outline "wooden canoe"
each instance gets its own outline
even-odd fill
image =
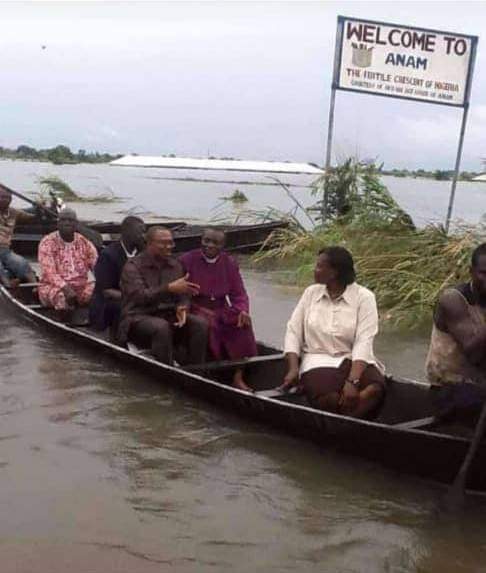
[[[235,252],[251,252],[259,249],[273,231],[286,227],[288,223],[284,221],[273,221],[275,222],[247,225],[191,225],[180,222],[167,225],[163,223],[163,225],[172,228],[175,242],[175,253],[182,253],[199,247],[203,230],[209,226],[214,228],[223,229],[226,234],[227,250]],[[12,249],[19,254],[26,256],[36,256],[39,242],[44,235],[55,229],[52,225],[43,226],[36,224],[34,225],[20,225],[16,227],[12,243]],[[119,224],[109,223],[98,223],[91,226],[102,234],[105,246],[118,239],[120,231]],[[154,223],[146,226],[158,225],[162,223]]]
[[[154,379],[154,383],[169,384],[247,416],[323,446],[337,449],[381,463],[392,469],[449,484],[454,478],[466,453],[472,434],[470,430],[452,425],[438,425],[434,417],[436,389],[425,383],[391,377],[388,381],[387,395],[383,406],[376,420],[366,421],[324,412],[311,408],[303,395],[282,393],[274,388],[283,378],[285,367],[283,355],[274,349],[260,345],[261,356],[240,361],[211,363],[181,368],[159,363],[147,352],[136,352],[114,345],[87,327],[68,326],[52,318],[51,312],[32,301],[31,288],[6,289],[0,286],[0,297],[6,309],[10,308],[16,316],[23,316],[64,339],[68,338],[111,356],[114,360],[123,361]],[[481,445],[471,469],[468,489],[482,492],[486,492],[486,443]],[[246,379],[255,392],[250,393],[233,388],[229,384],[236,366],[244,366]]]
[[[17,224],[15,228],[16,234],[26,234],[43,236],[53,231],[57,230],[57,220],[47,220],[49,221],[38,222],[34,222],[26,224]],[[120,234],[121,222],[105,221],[84,221],[80,221],[85,225],[102,234]],[[150,226],[158,224],[171,229],[184,227],[187,223],[183,221],[172,221],[151,223],[146,226]]]

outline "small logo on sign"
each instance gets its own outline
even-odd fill
[[[366,44],[360,43],[359,45],[353,42],[352,45],[352,65],[362,68],[370,67],[372,62],[372,54],[373,46],[368,48]]]

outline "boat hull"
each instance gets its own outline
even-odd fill
[[[4,288],[0,286],[0,297],[5,307],[59,336],[63,343],[68,339],[102,352],[118,361],[122,361],[153,378],[155,383],[170,385],[240,414],[298,437],[310,440],[324,448],[330,447],[380,463],[394,470],[445,483],[452,482],[465,456],[470,443],[469,438],[439,430],[409,429],[402,426],[410,420],[430,415],[434,410],[433,390],[425,383],[390,378],[386,404],[377,421],[365,421],[320,411],[307,406],[304,397],[282,394],[272,397],[264,394],[283,378],[285,364],[283,356],[266,348],[269,356],[247,361],[246,378],[257,392],[249,393],[235,389],[229,385],[234,367],[231,363],[209,364],[196,371],[161,364],[151,357],[124,349],[100,338],[85,328],[75,328],[60,323],[30,308]],[[482,443],[471,469],[468,489],[486,493],[486,443]]]
[[[215,225],[211,227],[225,230],[226,236],[226,247],[229,252],[253,252],[259,249],[268,238],[272,232],[287,226],[285,221],[276,222],[253,225]],[[42,226],[38,225],[25,225],[16,227],[12,243],[12,249],[17,253],[24,256],[36,256],[38,245],[43,236],[56,229],[53,225]],[[196,225],[187,225],[181,222],[167,225],[163,222],[163,226],[167,226],[172,229],[175,242],[175,253],[182,253],[199,247],[203,231],[208,226]],[[100,223],[91,226],[102,234],[104,244],[108,245],[114,241],[118,240],[120,231],[119,224],[109,223]],[[156,225],[149,224],[148,227]]]

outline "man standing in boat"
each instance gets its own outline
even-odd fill
[[[185,357],[178,356],[178,362],[201,363],[206,360],[207,336],[207,325],[205,320],[188,312],[191,295],[198,295],[199,286],[187,280],[180,262],[172,256],[174,242],[171,231],[163,227],[156,226],[150,228],[146,235],[146,249],[139,255],[127,261],[122,272],[120,286],[122,295],[120,324],[118,336],[121,345],[131,341],[142,347],[150,347],[155,357],[163,363],[173,364],[174,346],[182,343],[185,348]]]
[[[38,256],[41,272],[41,277],[39,287],[39,299],[44,306],[53,308],[58,311],[61,315],[65,315],[76,307],[88,305],[94,289],[94,284],[89,279],[89,272],[93,270],[97,259],[97,251],[94,245],[77,231],[77,216],[74,210],[65,207],[59,215],[58,224],[58,230],[45,236],[40,242],[38,250]]]
[[[472,254],[470,271],[471,281],[445,290],[440,296],[433,318],[433,327],[426,365],[427,375],[431,382],[442,386],[441,407],[446,410],[453,410],[465,414],[478,413],[481,402],[484,400],[486,388],[486,242],[476,248]]]
[[[133,216],[128,216],[121,222],[121,235],[120,240],[113,243],[102,251],[95,266],[94,273],[96,281],[95,288],[90,305],[90,324],[97,330],[101,331],[110,326],[113,338],[117,331],[120,317],[121,301],[120,279],[123,268],[127,260],[133,258],[143,250],[144,243],[145,224],[141,218]]]
[[[0,283],[8,287],[12,285],[12,280],[17,281],[36,282],[35,273],[27,261],[22,257],[11,250],[11,244],[16,223],[30,223],[36,219],[36,215],[32,214],[10,207],[12,199],[11,193],[0,184]]]

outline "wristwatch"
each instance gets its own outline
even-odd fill
[[[360,380],[359,378],[353,379],[348,378],[347,380],[346,378],[346,382],[350,383],[352,385],[357,389],[359,389],[360,384]]]

